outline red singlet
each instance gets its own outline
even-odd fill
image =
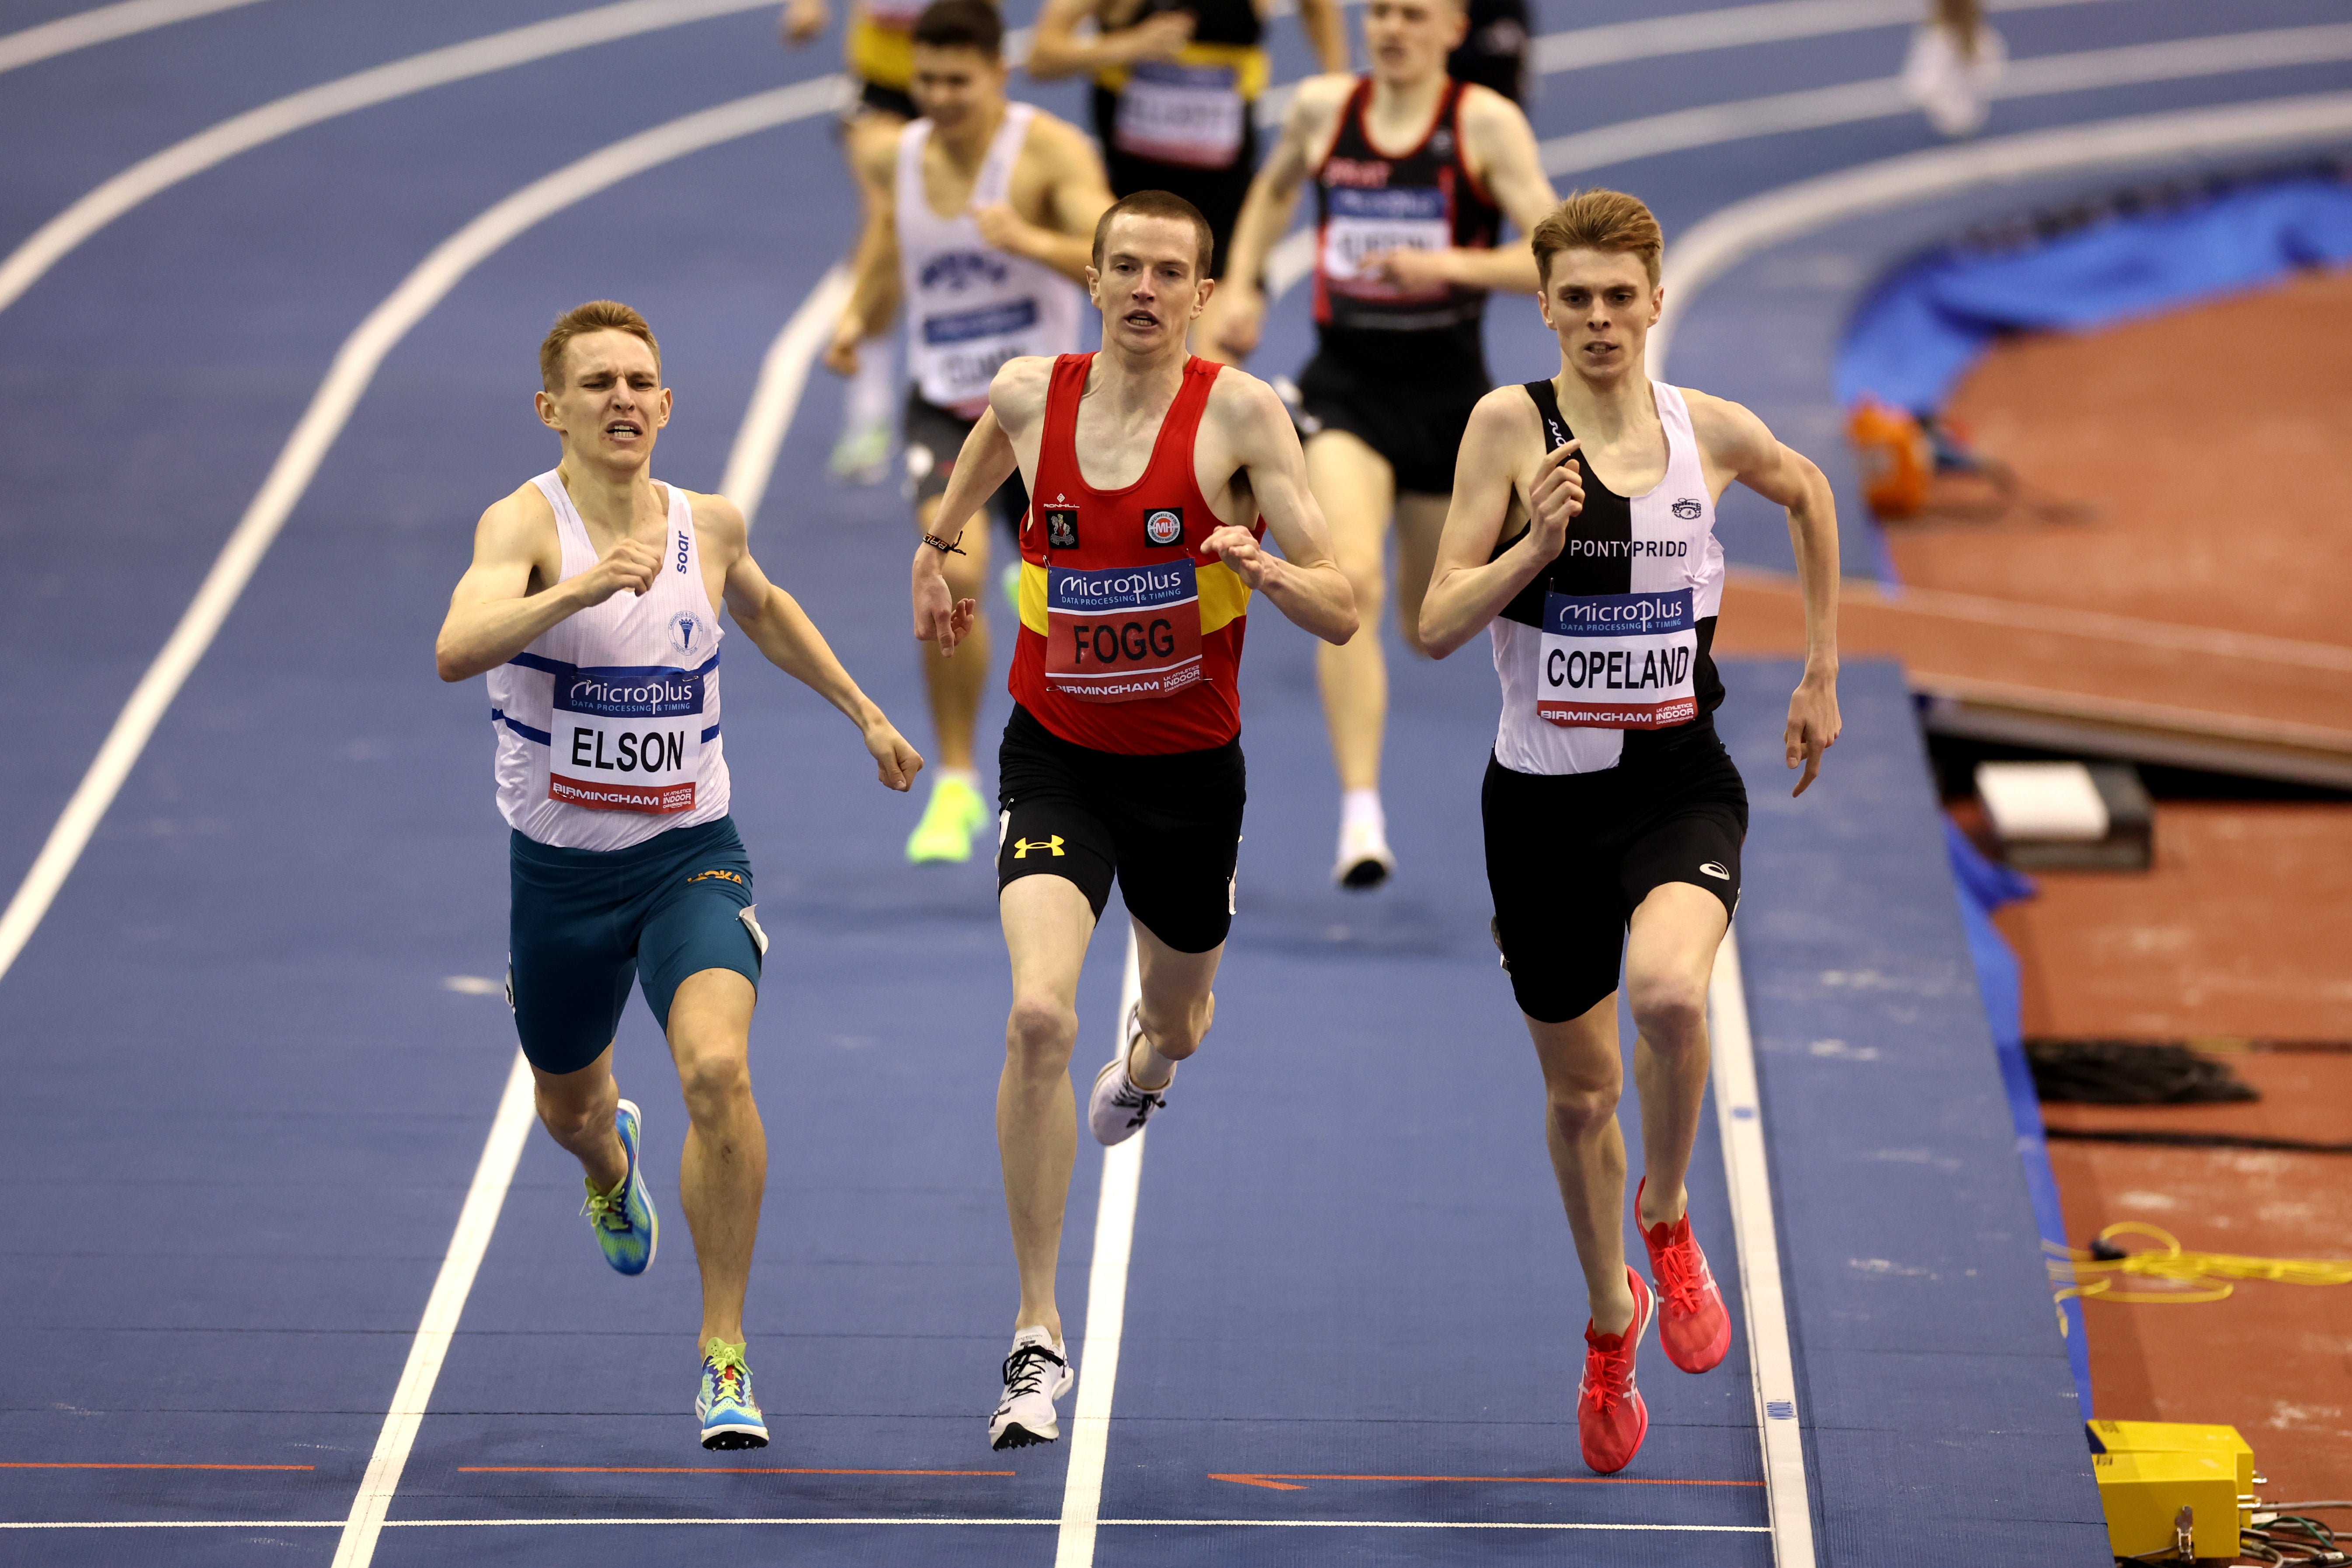
[[[1076,447],[1076,416],[1094,354],[1058,355],[1051,374],[1039,458],[1022,533],[1021,626],[1009,682],[1011,693],[1053,733],[1077,745],[1123,754],[1160,754],[1216,748],[1240,731],[1236,679],[1249,591],[1237,575],[1199,546],[1221,524],[1199,489],[1194,464],[1195,436],[1220,364],[1191,357],[1144,473],[1132,484],[1112,491],[1092,488],[1081,475]]]

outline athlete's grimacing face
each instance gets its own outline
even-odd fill
[[[1633,253],[1572,248],[1553,254],[1538,304],[1546,322],[1558,335],[1565,363],[1589,380],[1610,381],[1642,361],[1647,332],[1659,318],[1663,303],[1663,286],[1652,284],[1644,263]]]
[[[909,91],[918,107],[941,132],[951,133],[1004,102],[1008,67],[1001,58],[992,58],[972,47],[939,47],[919,45],[914,48],[914,62]]]
[[[1105,237],[1102,268],[1088,268],[1089,293],[1102,314],[1104,341],[1131,352],[1145,353],[1184,340],[1192,321],[1200,315],[1215,284],[1198,274],[1198,231],[1191,222],[1179,217],[1123,213],[1114,219]]]
[[[660,369],[653,349],[632,332],[608,330],[580,334],[564,346],[564,384],[556,393],[539,392],[534,398],[541,421],[562,435],[567,452],[610,468],[642,469],[671,411],[672,393],[661,384]]]
[[[1466,5],[1461,0],[1370,0],[1365,15],[1364,28],[1367,49],[1375,75],[1391,82],[1415,82],[1444,74],[1446,56],[1465,37],[1468,27]]]

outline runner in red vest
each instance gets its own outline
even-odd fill
[[[1230,923],[1244,790],[1235,674],[1253,591],[1316,637],[1343,644],[1358,629],[1351,592],[1334,558],[1287,411],[1264,382],[1187,353],[1186,334],[1210,296],[1211,228],[1193,205],[1165,192],[1138,192],[1112,206],[1097,226],[1088,284],[1104,325],[1101,353],[1012,359],[998,373],[912,570],[915,634],[950,654],[972,624],[974,602],[953,600],[943,568],[966,522],[1017,465],[1032,496],[1022,532],[1021,627],[1010,682],[1016,703],[1000,750],[999,902],[1014,986],[996,1119],[1022,1296],[990,1442],[1001,1449],[1057,1439],[1055,1400],[1073,1382],[1053,1288],[1076,1133],[1069,1063],[1076,1035],[1076,992],[1088,942],[1116,879],[1134,923],[1142,994],[1120,1030],[1123,1047],[1096,1077],[1087,1119],[1099,1142],[1122,1142],[1163,1106],[1177,1064],[1196,1051],[1214,1013],[1212,985]],[[1283,554],[1260,549],[1269,529]]]

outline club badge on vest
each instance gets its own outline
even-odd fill
[[[1155,547],[1164,547],[1175,544],[1182,539],[1183,528],[1181,508],[1153,509],[1145,514],[1144,531],[1148,545]]]
[[[1078,509],[1075,507],[1045,507],[1044,511],[1047,526],[1047,547],[1053,550],[1074,551],[1079,549]]]

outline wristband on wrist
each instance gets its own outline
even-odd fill
[[[942,540],[933,534],[927,532],[922,537],[922,542],[939,551],[944,554],[966,554],[958,543],[952,543]]]

